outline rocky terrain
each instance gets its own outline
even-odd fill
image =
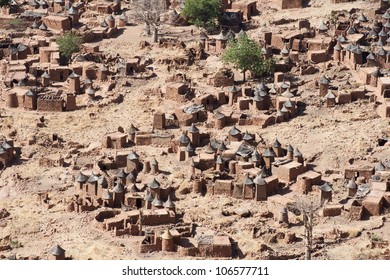
[[[154,90],[163,86],[167,78],[183,72],[194,82],[195,89],[207,89],[206,80],[201,74],[223,65],[219,56],[211,56],[184,69],[172,69],[168,72],[166,66],[157,62],[160,57],[176,57],[177,51],[150,47],[140,49],[140,42],[150,39],[139,35],[142,30],[141,25],[127,26],[122,35],[96,43],[103,52],[129,57],[136,55],[149,57],[153,62],[151,66],[155,75],[150,79],[120,78],[114,91],[123,95],[123,102],[90,106],[71,112],[52,113],[9,109],[1,101],[0,135],[14,138],[16,148],[20,146],[20,155],[13,165],[0,171],[0,258],[7,258],[14,255],[21,258],[45,258],[53,244],[61,244],[70,259],[145,259],[178,258],[173,254],[155,253],[140,255],[136,249],[142,237],[116,237],[108,232],[101,232],[90,226],[94,216],[93,212],[81,213],[67,212],[67,204],[74,191],[75,162],[82,166],[88,163],[77,162],[76,153],[91,153],[100,148],[101,137],[108,132],[116,131],[119,125],[127,130],[131,123],[142,131],[152,131],[153,114],[157,111],[173,112],[179,103],[162,99]],[[247,126],[240,128],[256,134],[267,143],[271,143],[277,138],[281,143],[299,147],[307,162],[328,181],[332,183],[334,191],[333,201],[345,200],[347,192],[344,169],[353,163],[361,162],[372,165],[381,160],[390,160],[390,141],[384,146],[378,146],[378,138],[390,137],[390,120],[376,116],[375,104],[364,100],[330,108],[324,107],[314,83],[325,73],[341,83],[358,81],[359,77],[352,76],[347,69],[341,70],[330,62],[316,74],[296,77],[299,81],[299,95],[305,104],[298,116],[292,120],[267,127]],[[193,222],[230,236],[234,243],[234,258],[257,259],[304,259],[303,227],[300,216],[290,216],[290,227],[284,227],[270,219],[266,202],[247,201],[226,197],[201,196],[190,192],[192,187],[188,179],[188,166],[177,161],[175,155],[160,147],[138,147],[137,153],[144,156],[155,157],[163,170],[168,172],[164,177],[176,190],[176,202],[177,212],[184,222]],[[351,221],[345,212],[341,216],[329,218],[320,216],[316,217],[314,232],[313,259],[390,259],[389,247],[377,245],[374,241],[389,241],[389,213],[361,221]],[[314,24],[328,18],[333,10],[368,9],[372,8],[370,0],[339,4],[331,4],[326,0],[312,0],[305,9],[277,10],[275,4],[265,0],[259,0],[260,14],[253,17],[248,35],[255,37],[261,31],[276,28],[274,22],[281,19],[291,19],[291,21],[277,26],[287,28],[294,25],[298,19],[307,18]],[[195,27],[174,27],[166,25],[161,27],[161,37],[176,36],[185,43],[194,40],[189,31]],[[49,155],[61,155],[66,161],[65,167],[45,167],[39,165],[39,158]],[[221,130],[210,128],[210,134],[217,138],[228,133],[230,126]],[[38,119],[44,116],[44,126],[37,126]],[[237,71],[235,77],[237,83],[241,83],[241,74]],[[59,136],[62,141],[53,141],[53,133]],[[102,87],[100,94],[111,94]],[[83,102],[85,96],[79,95],[78,101]],[[173,132],[178,136],[181,129],[177,129]]]

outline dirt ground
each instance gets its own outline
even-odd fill
[[[32,257],[46,258],[50,248],[57,243],[66,249],[67,256],[77,259],[145,259],[178,258],[173,254],[153,254],[139,255],[136,249],[141,237],[114,237],[109,233],[100,231],[91,226],[95,213],[75,213],[66,211],[66,205],[73,193],[73,176],[78,172],[69,167],[46,168],[38,165],[38,159],[45,155],[59,154],[65,157],[69,156],[71,142],[78,142],[86,149],[97,146],[103,134],[117,130],[119,125],[127,129],[132,123],[142,131],[152,130],[152,116],[155,111],[173,112],[179,103],[165,100],[149,91],[163,85],[166,78],[182,71],[172,69],[169,74],[162,65],[154,62],[153,67],[156,77],[147,81],[128,78],[129,86],[118,85],[115,91],[124,94],[124,102],[103,107],[91,106],[73,112],[51,113],[25,111],[20,109],[6,109],[1,101],[0,134],[7,135],[16,133],[16,147],[35,134],[37,144],[21,146],[21,158],[12,166],[0,172],[0,209],[6,209],[11,216],[0,220],[0,240],[11,239],[11,250],[0,251],[0,256],[7,257],[15,254],[20,257]],[[377,117],[373,104],[364,101],[328,108],[323,107],[312,83],[324,73],[302,77],[303,85],[299,89],[301,97],[307,105],[302,114],[290,121],[264,128],[249,126],[239,128],[259,135],[269,144],[277,138],[284,145],[290,144],[299,149],[315,171],[321,172],[324,179],[330,181],[335,189],[334,196],[335,201],[346,198],[346,189],[343,174],[344,168],[352,162],[364,161],[373,164],[379,159],[389,158],[390,151],[377,146],[377,139],[385,134],[390,135],[389,120]],[[221,233],[228,234],[238,245],[238,256],[247,259],[269,258],[282,259],[302,259],[304,255],[302,238],[303,230],[298,217],[291,217],[292,224],[291,228],[281,228],[271,220],[264,217],[267,207],[265,202],[243,201],[225,197],[214,198],[209,196],[204,197],[193,194],[183,194],[190,186],[186,178],[187,166],[178,162],[175,154],[165,154],[164,148],[147,148],[137,147],[137,152],[142,156],[155,157],[163,170],[171,173],[165,178],[177,188],[177,212],[183,214],[183,221],[192,221]],[[312,256],[316,259],[354,259],[385,258],[384,249],[370,249],[370,234],[377,234],[382,240],[390,240],[388,215],[352,223],[346,215],[333,219],[319,218],[314,230],[314,237],[319,240]],[[307,8],[274,12],[276,5],[266,0],[257,1],[261,14],[253,18],[252,23],[259,27],[248,32],[253,37],[261,30],[272,28],[269,23],[282,18],[291,19],[309,18],[312,23],[318,23],[328,17],[332,10],[367,9],[373,7],[370,1],[359,1],[342,4],[330,4],[328,0],[312,0]],[[175,56],[173,51],[155,48],[139,49],[140,41],[151,39],[140,35],[143,26],[128,26],[120,37],[97,43],[102,51],[113,54],[118,53],[124,57],[145,56],[156,62],[160,56]],[[165,27],[160,32],[162,36],[176,36],[187,42],[194,40],[189,31],[197,28],[191,27]],[[205,82],[196,64],[184,71],[187,76],[197,81],[199,89],[205,87]],[[243,218],[237,215],[223,216],[222,210],[233,211],[238,205],[251,211],[251,217]],[[288,245],[281,235],[277,236],[275,231],[296,234],[298,240]],[[54,132],[64,140],[63,146],[55,147],[50,145],[50,138]],[[222,64],[219,57],[210,57],[204,66],[215,67]],[[49,204],[40,203],[38,194],[42,192],[49,192]],[[222,130],[210,129],[211,134],[220,137],[226,135],[230,127]],[[45,127],[37,128],[36,122],[43,115],[45,119]],[[253,238],[252,227],[260,228],[261,235]],[[289,28],[295,23],[289,23],[276,28]],[[236,80],[240,80],[242,75],[236,75]],[[176,129],[174,133],[178,136],[180,130]],[[79,96],[80,102],[85,96]]]

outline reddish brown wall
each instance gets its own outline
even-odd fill
[[[46,25],[49,29],[60,30],[71,30],[71,23],[69,19],[67,18],[57,18],[59,19],[43,17],[42,20]]]
[[[63,109],[63,105],[64,101],[62,99],[60,100],[46,100],[38,99],[37,104],[37,110],[40,111],[46,111],[57,112],[61,112]]]
[[[303,6],[302,0],[279,0],[280,2],[281,8],[284,9],[285,9],[302,8]]]

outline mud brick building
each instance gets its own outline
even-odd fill
[[[279,2],[280,4],[281,9],[288,9],[303,8],[303,0],[277,0],[278,4]]]
[[[145,209],[143,210],[132,210],[125,213],[120,210],[103,210],[99,211],[95,217],[94,222],[94,226],[100,230],[113,232],[114,235],[118,236],[125,235],[129,235],[136,236],[140,234],[143,227],[148,226],[148,227],[173,224],[176,222],[175,212],[164,209],[159,209],[151,210]]]
[[[65,101],[64,101],[63,97],[59,96],[51,95],[42,95],[38,97],[37,104],[37,110],[40,111],[45,111],[60,112],[64,110]]]
[[[181,257],[186,256],[220,258],[230,258],[232,255],[232,245],[230,239],[226,236],[218,236],[208,229],[203,235],[198,228],[199,233],[192,237],[187,234],[188,230],[181,228],[176,229],[167,229],[163,232],[148,233],[140,245],[139,250],[140,253],[144,253],[160,251],[165,252],[177,252]]]
[[[216,87],[222,87],[233,86],[234,80],[234,76],[232,72],[227,70],[225,71],[221,71],[214,74],[214,76],[209,78],[208,80],[208,84],[213,86]]]
[[[65,254],[66,250],[65,250],[61,247],[58,245],[56,245],[50,250],[48,258],[50,260],[65,260]]]
[[[37,108],[37,94],[34,92],[30,90],[28,90],[24,95],[24,101],[23,105],[24,109],[29,110],[36,110]]]
[[[54,13],[58,13],[64,11],[65,9],[65,0],[54,0],[53,3],[53,11]]]
[[[56,94],[52,92],[46,93],[34,93],[35,89],[31,90],[25,91],[21,88],[15,88],[6,92],[6,106],[9,108],[23,108],[27,110],[32,110],[52,112],[73,111],[77,109],[76,101],[76,97],[72,94]]]
[[[379,77],[378,82],[378,94],[383,97],[389,99],[390,97],[390,77]]]
[[[246,20],[250,20],[252,15],[255,15],[257,12],[256,1],[246,0],[238,0],[240,1],[235,1],[231,3],[231,9],[235,10],[239,10],[243,14],[243,18]]]
[[[0,142],[0,169],[2,169],[11,164],[15,157],[15,151],[13,145],[13,141],[8,140],[2,140],[4,141]]]
[[[173,83],[166,85],[166,87],[165,98],[168,99],[178,101],[186,101],[187,99],[187,94],[189,89],[187,84],[181,83]]]
[[[104,148],[119,149],[125,148],[127,144],[127,134],[119,131],[105,135],[102,141],[102,145]]]
[[[59,167],[64,166],[64,158],[59,155],[49,155],[51,156],[46,156],[39,159],[39,166],[50,167]]]
[[[60,16],[48,15],[50,16],[42,17],[42,22],[46,25],[48,29],[63,31],[71,30],[71,28],[72,28],[70,19],[68,17],[64,17]]]
[[[153,128],[161,130],[165,128],[166,124],[165,113],[163,113],[159,111],[154,114],[153,123]]]
[[[345,168],[345,170],[344,174],[346,179],[350,179],[354,178],[363,177],[367,180],[371,178],[374,175],[375,171],[374,167],[368,166],[363,166],[357,165],[359,166],[352,166]]]
[[[165,133],[159,133],[153,132],[155,133],[147,132],[139,132],[135,137],[134,143],[138,146],[146,146],[150,145],[153,146],[170,147],[173,137],[173,135]],[[158,129],[157,127],[154,128]]]
[[[121,8],[121,1],[119,0],[114,0],[113,2],[109,1],[95,1],[89,5],[88,6],[87,8],[100,14],[110,14],[119,12]]]
[[[204,150],[194,157],[189,156],[182,158],[192,165],[193,183],[193,190],[196,192],[205,192],[210,195],[222,195],[245,199],[253,199],[257,201],[265,200],[269,197],[278,193],[281,184],[287,184],[293,182],[297,182],[299,178],[307,178],[306,181],[310,180],[310,187],[321,183],[321,174],[310,170],[304,163],[303,157],[298,149],[294,149],[290,146],[283,148],[280,142],[276,140],[271,148],[264,148],[261,152],[254,148],[257,144],[254,136],[247,132],[241,138],[230,138],[228,143],[214,141],[207,145]],[[221,175],[207,183],[212,177],[207,176],[206,183],[203,177],[196,177],[199,169],[201,174],[212,170]],[[229,133],[229,138],[233,132],[235,135],[241,132],[234,127]],[[207,189],[201,186],[208,185]]]
[[[143,60],[142,62],[142,59],[138,57],[133,57],[135,58],[128,59],[126,62],[126,72],[128,75],[145,71],[145,64]]]

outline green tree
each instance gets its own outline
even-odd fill
[[[199,27],[213,26],[215,24],[215,20],[217,19],[221,12],[221,0],[185,0],[184,7],[182,11],[182,15],[186,17],[190,23],[195,25]]]
[[[265,76],[271,74],[274,63],[273,59],[266,59],[263,55],[261,47],[253,40],[252,40],[246,35],[241,35],[236,39],[230,40],[226,49],[222,56],[222,61],[225,63],[229,63],[233,64],[235,69],[239,69],[243,74],[243,79],[245,83],[246,77],[246,72],[249,71],[255,76]]]
[[[69,59],[73,53],[78,52],[80,49],[82,43],[82,39],[80,36],[73,32],[68,32],[61,36],[56,39],[56,43],[58,44],[59,48],[60,54]]]
[[[2,7],[8,5],[9,5],[10,0],[0,0],[0,7]]]

